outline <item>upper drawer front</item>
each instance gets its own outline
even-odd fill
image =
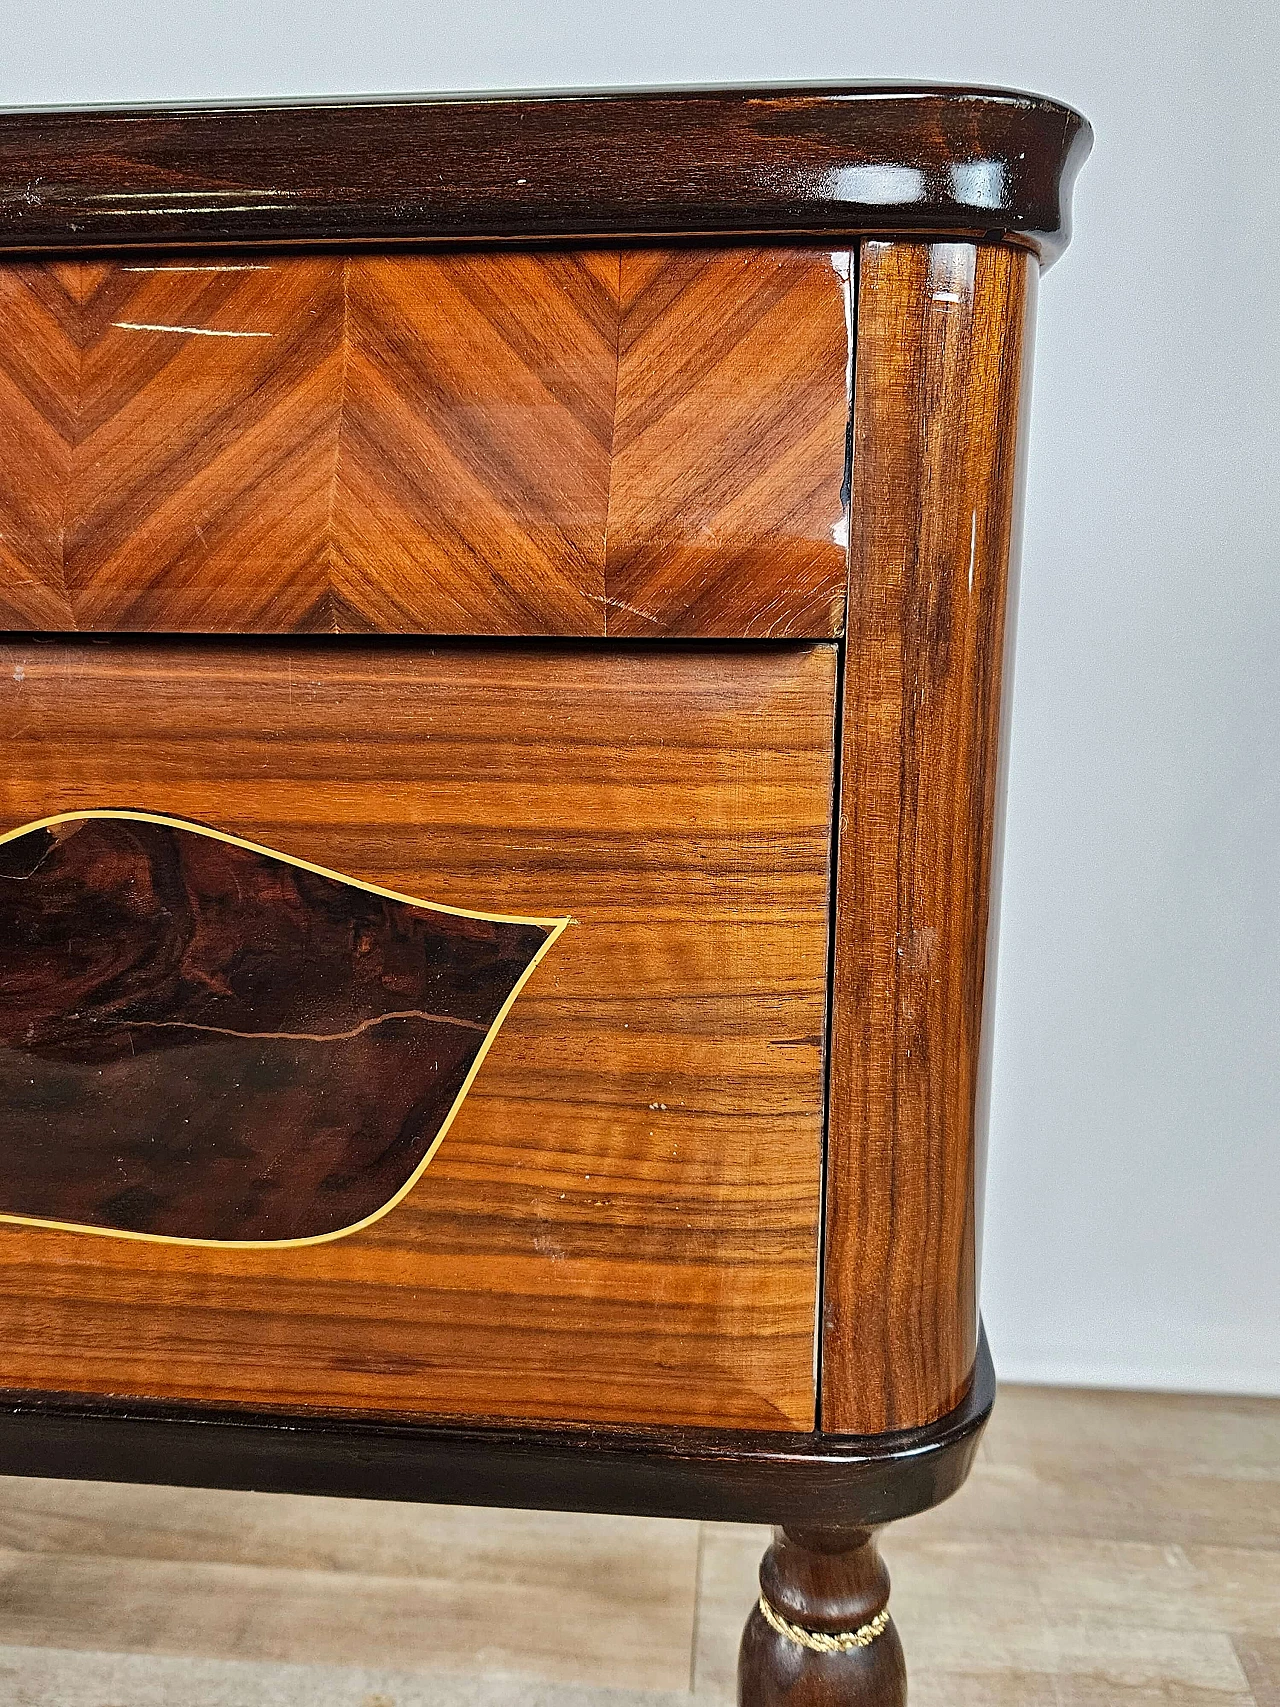
[[[612,636],[829,637],[842,631],[847,566],[843,483],[848,405],[849,256],[815,248],[206,257],[10,263],[0,271],[0,627],[35,630]]]

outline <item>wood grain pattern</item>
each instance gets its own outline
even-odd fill
[[[337,1237],[391,1209],[432,1158],[522,983],[568,922],[455,913],[366,887],[187,823],[143,814],[66,815],[0,837],[0,1093],[5,1141],[0,1150],[0,1219],[49,1223],[129,1237],[265,1242]]]
[[[351,259],[346,263],[348,364],[330,529],[334,625],[339,628],[495,635],[601,635],[604,631],[604,558],[617,361],[617,256],[588,253]]]
[[[1091,145],[1091,130],[1077,112],[1044,96],[968,85],[853,83],[838,84],[554,93],[336,99],[139,109],[48,110],[0,113],[0,176],[13,190],[0,202],[0,246],[8,248],[250,243],[458,241],[740,237],[886,232],[1007,233],[1051,259],[1068,240],[1071,184]]]
[[[888,1608],[890,1581],[877,1547],[874,1530],[809,1530],[778,1528],[759,1568],[760,1596],[746,1623],[739,1654],[737,1707],[907,1707],[907,1675],[901,1644]],[[796,1635],[822,1640],[857,1634],[862,1642],[840,1650],[817,1651]]]
[[[0,478],[0,626],[16,629],[68,629],[77,626],[66,585],[62,544],[63,501],[69,482],[69,458],[78,385],[78,354],[74,338],[75,302],[64,281],[67,271],[54,264],[20,263],[0,267]],[[71,278],[84,269],[70,268]]]
[[[811,1419],[835,656],[830,646],[680,651],[275,644],[152,642],[7,646],[0,675],[6,743],[0,818],[7,828],[52,812],[146,804],[396,890],[475,910],[576,918],[512,1011],[432,1168],[390,1216],[336,1243],[268,1251],[166,1246],[13,1226],[0,1229],[0,1379],[6,1387],[358,1410],[807,1429]]]
[[[123,264],[62,267],[81,309],[74,323],[77,379],[67,485],[62,496],[64,572],[77,627],[92,630],[321,630],[329,627],[326,524],[340,396],[342,329],[341,262],[302,257],[285,269],[253,261],[196,262],[179,267]]]
[[[1020,384],[1033,268],[1010,248],[873,242],[862,250],[855,394],[850,604],[839,837],[824,1303],[823,1427],[864,1433],[923,1424],[953,1407],[970,1377],[976,1343],[975,1184],[981,1137],[977,1119],[990,868],[994,832],[1005,604],[1017,480]]]
[[[842,486],[846,422],[847,286],[829,252],[750,249],[688,255],[679,252],[213,257],[166,261],[19,263],[0,268],[1,618],[10,629],[203,632],[381,632],[474,635],[832,637],[842,625],[846,548]]]
[[[847,525],[843,492],[849,338],[853,315],[850,253],[833,253],[823,265],[810,251],[729,251],[623,254],[621,261],[622,312],[613,478],[606,567],[610,635],[837,635],[843,626],[847,557]]]

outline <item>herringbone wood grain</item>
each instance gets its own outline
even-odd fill
[[[64,273],[74,278],[85,269],[21,263],[0,268],[0,395],[0,624],[15,629],[64,629],[76,626],[63,572],[62,515],[78,381],[78,355],[74,333],[78,309]]]
[[[17,263],[0,268],[0,527],[0,623],[15,629],[217,632],[368,631],[508,635],[832,636],[842,625],[845,564],[842,482],[846,415],[846,281],[823,251],[757,250],[186,258],[151,262]]]
[[[625,253],[621,265],[621,335],[607,570],[610,634],[639,636],[657,633],[766,637],[837,634],[843,626],[847,548],[843,490],[851,257],[797,249]]]
[[[332,522],[334,592],[344,605],[342,625],[376,630],[511,634],[600,635],[603,631],[604,551],[616,368],[616,256],[599,254],[458,256],[371,259],[348,263],[347,373],[344,415]]]
[[[341,261],[306,258],[282,264],[234,263],[101,268],[81,304],[78,415],[70,461],[64,557],[69,594],[78,626],[86,629],[299,631],[332,628],[328,594],[328,519],[341,394],[343,307]]]

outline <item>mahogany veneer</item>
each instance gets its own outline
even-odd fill
[[[873,1531],[947,1496],[965,1476],[995,1389],[976,1304],[992,870],[999,839],[1002,694],[1035,276],[1066,242],[1070,185],[1090,140],[1080,116],[1043,98],[993,90],[858,86],[0,114],[0,735],[0,1115],[10,1122],[0,1166],[0,1467],[24,1471],[743,1518],[782,1524],[742,1646],[743,1707],[902,1707],[906,1681]]]
[[[203,257],[117,261],[0,262],[0,444],[0,621],[13,630],[404,633],[527,636],[832,637],[843,627],[848,526],[843,495],[851,309],[849,253],[755,248],[718,251],[581,251],[499,254]]]
[[[1016,241],[1051,260],[1069,239],[1070,189],[1092,142],[1088,124],[1069,107],[1039,95],[985,87],[873,83],[556,93],[343,98],[114,110],[48,110],[0,114],[0,169],[13,191],[0,204],[0,247],[12,249],[241,242],[502,242],[598,238],[877,232],[986,235]]]

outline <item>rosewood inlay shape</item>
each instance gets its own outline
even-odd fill
[[[178,1241],[268,1245],[331,1240],[381,1217],[406,1194],[440,1144],[506,1014],[537,963],[569,921],[468,913],[402,896],[185,821],[139,812],[65,813],[0,836],[0,1219]]]

